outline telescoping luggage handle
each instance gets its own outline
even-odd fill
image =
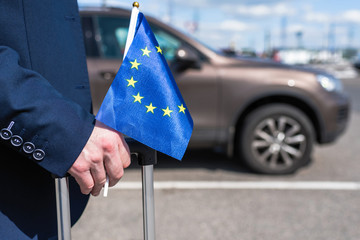
[[[155,223],[154,204],[153,167],[157,162],[157,152],[153,149],[142,144],[132,139],[125,139],[130,149],[132,162],[137,161],[141,167],[142,177],[142,189],[143,211],[143,226],[144,240],[155,240]],[[69,189],[68,180],[67,176],[62,178],[55,178],[56,199],[57,211],[58,240],[71,240],[71,219],[70,212]]]

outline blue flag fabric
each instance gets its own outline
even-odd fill
[[[97,115],[96,119],[116,130],[154,149],[177,159],[181,160],[184,154],[191,136],[193,126],[193,122],[191,117],[166,61],[162,51],[143,14],[139,12],[134,38],[126,56],[113,82],[108,91]]]

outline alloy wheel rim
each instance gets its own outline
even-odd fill
[[[292,118],[283,115],[276,117],[270,117],[263,120],[256,126],[251,144],[251,150],[257,162],[262,165],[273,170],[281,170],[291,168],[297,160],[303,157],[306,147],[306,138],[304,131],[299,122]]]

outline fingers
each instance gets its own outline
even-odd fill
[[[69,172],[75,179],[78,183],[80,187],[82,193],[87,195],[91,193],[94,197],[100,194],[100,192],[104,185],[106,181],[106,174],[104,166],[102,162],[100,163],[102,164],[94,164],[93,167],[89,168],[89,170],[83,171],[80,170],[78,166],[73,166],[69,171]]]
[[[124,169],[130,165],[130,152],[126,142],[121,134],[97,122],[93,131],[87,143],[78,158],[68,172],[73,176],[74,176],[80,187],[83,194],[88,194],[90,193],[95,196],[99,195],[106,181],[106,174],[109,178],[109,186],[113,186],[120,180],[124,173]]]
[[[115,185],[121,178],[123,176],[124,172],[122,164],[120,160],[120,155],[118,151],[116,151],[113,156],[105,158],[104,164],[107,175],[109,179],[109,185],[110,187]]]
[[[81,175],[77,176],[75,176],[73,175],[75,179],[78,183],[80,187],[82,193],[86,195],[90,194],[93,189],[94,183],[93,179],[90,172],[88,172]]]
[[[106,173],[102,157],[95,160],[94,159],[88,163],[87,160],[84,156],[80,156],[75,162],[68,172],[73,176],[79,185],[82,193],[86,195],[90,193],[95,196],[99,195],[101,190],[106,182]]]
[[[98,196],[106,181],[106,175],[104,166],[102,162],[100,163],[102,164],[98,164],[91,169],[91,175],[93,179],[94,184],[93,185],[93,189],[92,187],[91,194],[94,196]]]
[[[82,171],[81,166],[78,165],[79,162],[75,162],[73,166],[68,170],[69,174],[73,176],[79,185],[80,187],[81,192],[86,195],[89,194],[92,190],[94,186],[94,181],[92,176],[89,170]]]
[[[105,167],[107,174],[109,178],[109,186],[111,187],[115,185],[122,177],[124,173],[124,168],[126,168],[130,165],[131,161],[130,156],[130,152],[129,148],[122,135],[120,133],[118,141],[117,150],[111,158],[110,157],[105,159]]]
[[[119,149],[123,150],[120,153],[121,160],[123,164],[123,167],[126,168],[130,166],[131,162],[130,150],[128,145],[125,140],[122,134],[120,134],[120,138]]]

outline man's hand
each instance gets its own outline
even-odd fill
[[[124,171],[130,164],[130,152],[122,134],[115,131],[98,121],[97,120],[93,131],[87,143],[81,153],[68,172],[75,178],[79,185],[83,194],[88,194],[90,193],[95,196],[98,196],[106,181],[106,174],[109,178],[109,186],[114,186],[120,179],[123,175]]]

